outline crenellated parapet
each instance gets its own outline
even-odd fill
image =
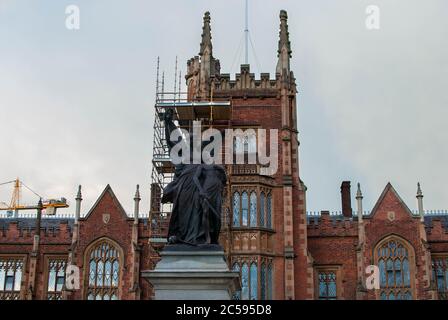
[[[308,237],[351,237],[357,237],[358,233],[358,222],[352,218],[348,218],[341,215],[330,215],[329,211],[322,211],[320,216],[310,217],[308,219],[307,231]]]
[[[448,241],[448,216],[436,216],[434,217],[425,217],[425,228],[429,242],[434,241]]]
[[[22,243],[33,242],[36,228],[36,219],[28,218],[21,218],[17,219],[0,219],[0,242],[13,240],[17,243]],[[54,242],[63,243],[67,242],[69,244],[72,238],[73,226],[73,219],[60,220],[51,218],[53,219],[42,219],[40,230],[41,243],[50,243]]]

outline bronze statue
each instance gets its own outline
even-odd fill
[[[168,236],[168,240],[169,244],[187,244],[191,245],[214,244],[218,244],[218,239],[221,226],[221,218],[222,192],[226,183],[226,173],[222,166],[211,164],[199,163],[201,164],[179,164],[175,165],[175,175],[173,180],[164,188],[163,192],[162,203],[173,203],[172,213],[169,225]],[[164,115],[165,129],[165,134],[170,152],[175,143],[170,140],[170,135],[173,130],[178,130],[173,121],[173,109],[167,109]],[[177,143],[186,143],[184,140]]]

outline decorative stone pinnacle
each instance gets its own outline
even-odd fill
[[[422,198],[423,196],[422,190],[421,189],[419,181],[417,184],[417,198]]]
[[[75,200],[82,200],[81,185],[79,185],[78,190],[77,196]]]
[[[207,46],[210,48],[210,54],[212,49],[211,34],[211,30],[210,23],[211,19],[210,16],[210,12],[206,11],[204,15],[203,22],[203,29],[200,47],[200,52],[198,54],[202,56]]]
[[[360,186],[360,183],[357,183],[357,189],[356,198],[359,199],[359,198],[362,199],[363,197]]]
[[[137,184],[136,188],[136,192],[134,198],[134,200],[139,200],[141,199],[139,189],[139,185]]]
[[[289,34],[287,20],[288,18],[287,13],[285,10],[281,10],[280,15],[280,21],[281,19],[279,37],[280,37],[279,41],[278,50],[278,55],[279,57],[284,46],[286,46],[288,55],[291,56],[291,52],[292,54],[289,38]]]

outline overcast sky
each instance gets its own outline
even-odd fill
[[[161,56],[161,67],[167,74],[167,87],[171,89],[176,54],[183,74],[189,58],[198,54],[203,12],[211,11],[214,56],[220,59],[223,73],[236,73],[243,60],[238,51],[244,27],[244,0],[77,0],[0,0],[0,183],[18,177],[44,197],[67,197],[73,205],[78,183],[83,185],[83,211],[87,211],[109,182],[128,213],[132,211],[132,200],[137,182],[142,186],[142,210],[148,212],[156,64],[157,56]],[[280,9],[287,9],[293,54],[292,67],[298,82],[298,113],[300,137],[300,174],[308,188],[307,199],[308,210],[340,210],[340,182],[351,179],[353,203],[356,181],[361,183],[365,198],[365,209],[370,210],[389,180],[412,210],[416,208],[416,182],[421,181],[426,209],[448,209],[448,128],[448,1],[394,0],[313,0],[252,0],[250,10],[250,31],[255,50],[250,56],[251,71],[275,73]],[[80,7],[80,30],[67,30],[65,9],[70,3]],[[380,10],[380,30],[368,30],[365,25],[367,5],[377,5]],[[9,201],[12,186],[0,186],[0,201]],[[26,201],[37,201],[30,195],[25,195]]]

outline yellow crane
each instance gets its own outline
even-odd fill
[[[30,210],[37,209],[37,204],[31,205],[26,205],[21,203],[22,193],[22,188],[23,186],[39,198],[42,199],[43,208],[46,209],[46,215],[55,215],[57,208],[65,208],[69,207],[66,198],[52,199],[44,199],[38,194],[30,188],[17,178],[17,179],[8,182],[0,183],[0,187],[2,185],[14,184],[13,191],[9,204],[4,202],[0,202],[0,211],[6,211],[10,214],[17,214],[19,210]]]

